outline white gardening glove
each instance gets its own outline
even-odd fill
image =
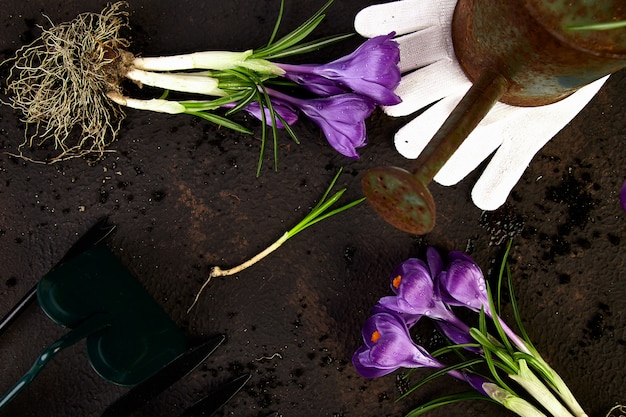
[[[359,12],[355,19],[355,30],[366,38],[382,35],[395,31],[400,48],[400,69],[404,75],[395,93],[403,99],[402,103],[384,108],[385,113],[394,117],[408,115],[433,103],[438,102],[410,122],[397,132],[395,139],[396,148],[405,157],[415,160],[472,84],[459,65],[454,53],[451,36],[451,21],[457,0],[402,0],[368,7]],[[460,181],[497,150],[472,190],[472,198],[476,206],[484,210],[494,210],[502,205],[534,156],[544,145],[578,114],[597,92],[609,76],[583,87],[567,98],[556,103],[538,107],[515,107],[498,102],[433,179],[444,186],[453,185]]]

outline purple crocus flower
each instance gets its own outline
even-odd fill
[[[362,332],[364,344],[356,350],[352,358],[353,365],[360,375],[367,378],[379,377],[390,373],[402,367],[407,368],[417,368],[421,367],[440,368],[444,366],[435,359],[423,348],[415,344],[412,340],[405,322],[396,314],[389,312],[378,312],[369,317],[363,327]]]
[[[438,291],[443,301],[449,305],[466,307],[478,312],[483,307],[486,313],[490,315],[488,298],[486,287],[485,279],[481,269],[469,256],[460,252],[454,251],[449,253],[448,258],[449,262],[446,267],[446,270],[441,272],[438,277]]]
[[[623,185],[622,183],[622,188],[619,194],[619,200],[622,205],[622,210],[626,211],[626,181],[625,179]]]
[[[279,99],[297,108],[320,127],[330,145],[342,155],[355,159],[359,156],[356,149],[365,145],[367,140],[365,121],[375,108],[375,103],[367,97],[358,94],[348,93],[325,98],[303,99],[292,97],[274,90],[266,89],[267,93],[274,99]]]
[[[494,320],[497,319],[504,331],[514,344],[522,351],[526,353],[530,353],[526,345],[521,338],[510,329],[507,324],[490,309],[489,297],[484,276],[481,270],[471,257],[461,252],[453,251],[448,254],[449,263],[445,268],[438,276],[438,291],[442,299],[447,305],[465,307],[477,312],[483,309],[486,315]]]
[[[393,92],[401,80],[401,73],[398,65],[400,55],[398,43],[390,39],[396,34],[392,32],[388,35],[370,38],[351,54],[327,64],[319,65],[302,65],[276,64],[285,71],[284,77],[302,85],[313,93],[324,96],[334,95],[349,91],[367,96],[377,104],[384,105],[391,105],[398,104],[402,100]]]
[[[387,311],[377,311],[363,325],[362,333],[364,344],[357,349],[353,355],[352,360],[353,365],[359,374],[366,378],[374,378],[386,375],[400,368],[443,368],[445,365],[433,357],[422,347],[414,343],[405,322],[401,316]],[[491,381],[474,374],[453,370],[448,372],[449,375],[467,383],[483,395],[487,395],[483,388],[483,384]]]
[[[431,256],[435,262],[428,265],[420,259],[410,258],[395,268],[391,275],[391,289],[397,295],[380,298],[379,303],[390,310],[409,315],[423,315],[433,319],[445,320],[454,322],[458,320],[451,311],[436,294],[432,273],[437,273],[437,259],[441,259],[431,251]],[[434,267],[431,271],[430,265]]]

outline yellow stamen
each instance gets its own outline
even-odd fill
[[[379,331],[377,330],[372,333],[371,340],[374,344],[375,343],[380,339],[381,335]]]
[[[402,276],[400,274],[393,279],[392,284],[394,288],[398,289],[402,280]]]

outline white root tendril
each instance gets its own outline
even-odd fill
[[[228,269],[223,269],[218,266],[212,267],[209,276],[205,281],[198,292],[197,292],[191,305],[186,312],[189,313],[197,303],[202,293],[210,282],[212,278],[228,276],[234,275],[248,268],[258,262],[277,249],[291,237],[290,232],[285,232],[279,239],[256,255],[238,266]]]
[[[626,405],[623,405],[619,404],[610,409],[606,416],[607,417],[626,417]]]
[[[60,153],[47,162],[53,162],[94,153],[98,158],[102,156],[107,145],[116,137],[124,113],[111,103],[105,94],[111,91],[119,92],[119,83],[127,69],[128,63],[132,63],[133,56],[124,50],[130,43],[119,35],[120,30],[128,26],[127,21],[128,13],[120,10],[128,5],[124,2],[118,2],[108,6],[100,13],[83,13],[72,21],[42,29],[42,35],[32,43],[17,50],[7,81],[7,93],[11,96],[9,105],[23,113],[23,120],[27,125],[25,142],[19,146],[19,156],[23,157],[22,148],[41,144],[49,140],[54,141],[54,148]],[[78,136],[77,140],[69,139]]]

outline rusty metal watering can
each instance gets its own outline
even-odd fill
[[[587,84],[626,67],[626,28],[607,30],[580,30],[580,26],[626,20],[626,2],[622,0],[459,0],[455,9],[452,25],[452,39],[457,60],[473,85],[416,160],[410,170],[387,166],[373,168],[363,176],[362,185],[366,197],[375,210],[388,222],[399,229],[413,234],[425,234],[433,229],[435,221],[435,203],[426,186],[497,101],[516,106],[541,106],[561,100]]]

